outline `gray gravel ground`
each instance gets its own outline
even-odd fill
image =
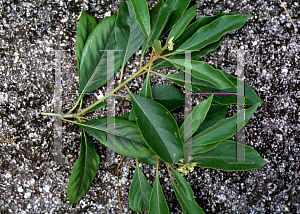
[[[117,165],[99,165],[97,175],[92,185],[79,203],[70,206],[66,194],[66,187],[75,162],[79,154],[80,138],[80,129],[74,125],[63,122],[62,151],[62,164],[54,162],[53,149],[54,145],[53,128],[54,117],[41,116],[40,111],[53,112],[54,106],[54,75],[55,69],[54,50],[59,48],[63,51],[62,66],[63,92],[75,92],[78,88],[78,74],[75,55],[76,24],[82,7],[100,21],[106,16],[117,13],[121,1],[45,1],[37,0],[33,1],[1,0],[0,5],[0,163],[0,213],[120,213],[115,174]],[[227,35],[220,48],[203,59],[214,67],[234,74],[236,66],[236,49],[249,49],[245,55],[245,72],[246,80],[264,102],[258,109],[246,126],[246,144],[256,149],[269,163],[261,169],[243,172],[227,172],[199,168],[186,176],[195,194],[196,200],[206,213],[300,213],[299,142],[299,80],[300,60],[299,55],[300,39],[299,32],[295,30],[279,0],[264,1],[260,0],[227,1],[223,0],[192,1],[191,6],[198,2],[197,18],[222,12],[237,11],[237,14],[253,14],[243,28]],[[126,158],[121,167],[120,178],[123,213],[131,213],[128,202],[128,194],[135,167],[133,159]],[[167,175],[166,168],[161,165],[160,179],[171,213],[182,213]],[[300,8],[298,0],[290,0],[284,2],[296,26],[300,25]],[[131,106],[130,102],[121,98],[116,98],[116,107],[117,115],[129,113]],[[62,110],[65,114],[75,103],[76,95],[62,94]],[[127,65],[125,78],[138,69],[139,57],[138,53]],[[152,186],[155,174],[154,166],[139,164]],[[137,92],[143,82],[144,75],[131,83],[132,92]],[[153,74],[151,84],[172,84]],[[104,161],[105,147],[95,140],[95,146]],[[86,99],[89,104],[96,100],[96,96],[90,95]],[[174,68],[160,71],[166,73],[177,72]],[[236,109],[233,105],[227,115],[232,115]],[[104,116],[105,112],[101,112],[91,118]],[[153,7],[155,1],[149,1],[149,7]],[[126,90],[121,90],[119,94],[126,94]],[[118,155],[117,162],[122,158]],[[195,97],[195,103],[200,99]]]

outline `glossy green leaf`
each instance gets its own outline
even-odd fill
[[[197,146],[197,154],[206,152],[216,147],[221,141],[219,142],[217,142],[210,144],[201,145]]]
[[[148,214],[159,214],[157,213],[164,214],[169,214],[169,209],[165,198],[159,181],[158,173],[156,173],[156,177],[154,182],[150,198],[149,209],[149,210]]]
[[[233,85],[233,84],[225,75],[222,71],[214,68],[208,64],[204,62],[191,60],[192,66],[192,70],[191,68],[192,74],[192,81],[194,81],[194,78],[198,80],[205,81],[217,88],[222,89],[233,88],[237,87]],[[185,69],[185,60],[177,59],[171,59],[173,60],[168,59],[170,62],[184,71]],[[170,76],[172,75],[167,75]]]
[[[164,28],[159,37],[160,38],[162,38],[173,26],[175,24],[182,18],[184,12],[190,3],[190,0],[167,0],[166,3],[169,6],[170,10],[168,15],[168,19],[166,24]]]
[[[183,152],[183,143],[179,135],[179,130],[175,120],[168,110],[161,104],[150,99],[145,98],[137,95],[133,93],[128,90],[130,94],[133,107],[134,113],[137,119],[137,124],[145,140],[148,145],[155,153],[159,157],[164,161],[171,164],[178,161],[181,157]]]
[[[96,26],[97,24],[97,22],[95,18],[87,13],[87,12],[83,10],[77,24],[76,37],[76,45],[75,43],[76,49],[76,56],[77,60],[78,72],[80,71],[80,65],[82,52],[87,39],[89,35]]]
[[[236,162],[236,143],[241,144],[234,141],[227,140],[222,142],[218,146],[211,150],[207,152],[195,155],[193,155],[193,162],[201,162],[197,166],[205,168],[212,168],[216,170],[233,171],[243,171],[255,169],[259,169],[269,162],[264,160],[255,149],[245,145],[245,162],[250,162],[254,164],[228,164],[228,162]]]
[[[101,109],[107,106],[107,103],[106,102],[102,102],[100,103],[86,112],[82,115],[84,115],[88,113],[96,111]]]
[[[153,46],[157,54],[160,54],[162,50],[161,42],[160,41],[156,39],[153,44]]]
[[[150,82],[150,73],[148,72],[145,80],[141,90],[139,94],[141,96],[147,98],[152,99],[152,92]],[[136,116],[135,118],[134,112],[135,111],[131,110],[129,116],[129,120],[132,121],[136,121]]]
[[[97,173],[97,168],[100,161],[100,158],[95,149],[94,145],[88,135],[82,129],[81,138],[81,144],[79,157],[75,163],[67,188],[67,195],[70,203],[73,204],[78,202],[89,188]]]
[[[231,31],[238,29],[244,26],[244,25],[251,15],[225,15],[227,16],[222,16],[209,24],[206,25],[195,32],[192,37],[191,37],[181,45],[178,49],[191,50],[201,49],[207,45],[217,41],[224,35]]]
[[[134,11],[136,19],[138,22],[146,38],[149,38],[151,30],[150,21],[150,16],[147,3],[146,0],[130,0],[130,1],[132,4]]]
[[[184,104],[185,98],[184,93],[179,89],[173,86],[167,85],[156,85],[152,87],[152,89],[153,99],[164,106],[170,111],[172,111],[180,107]]]
[[[196,106],[194,107],[192,112],[188,116],[189,119],[187,120],[181,125],[180,130],[180,135],[182,139],[187,139],[191,137],[196,131],[200,125],[204,120],[210,107],[213,97],[213,95],[212,94],[209,98],[201,102]],[[191,132],[189,136],[184,136],[184,126],[191,128],[192,128]]]
[[[116,20],[116,24],[115,35],[117,44],[119,49],[124,50],[120,52],[122,59],[122,67],[125,67],[124,66],[128,60],[141,46],[146,38],[139,24],[135,18],[135,15],[131,2],[127,1],[124,1],[120,6]]]
[[[112,143],[106,143],[107,139],[107,124],[107,118],[102,118],[100,119],[90,120],[86,122],[73,122],[76,124],[102,143],[112,150],[119,154],[133,158],[145,158],[150,156],[154,154],[151,150],[147,145],[142,136],[138,128],[136,123],[123,119],[115,118],[115,132],[114,134],[111,130],[109,137],[113,137],[113,133],[115,136],[115,151]],[[113,139],[109,139],[111,140],[107,142],[113,142]]]
[[[142,58],[148,49],[154,42],[159,36],[161,32],[167,21],[168,16],[170,9],[168,5],[162,0],[160,0],[152,9],[150,12],[150,17],[151,17],[150,21],[151,25],[151,32],[149,36],[146,41],[145,47],[142,51]]]
[[[194,134],[197,134],[212,126],[218,122],[219,121],[225,118],[227,110],[228,110],[228,106],[226,105],[222,105],[212,104],[210,107],[209,111],[208,111],[204,121],[203,121]]]
[[[150,99],[152,99],[152,92],[150,82],[150,73],[148,72],[145,80],[141,90],[139,94],[140,96]]]
[[[220,17],[227,15],[235,15],[236,12],[229,13],[225,13],[221,12],[213,16],[209,16],[203,17],[197,20],[187,27],[179,38],[175,41],[174,50],[176,50],[185,42],[195,34],[198,30],[206,25],[207,25],[214,21]],[[208,43],[207,45],[209,45]]]
[[[214,85],[207,81],[198,78],[194,76],[192,78],[192,88],[193,92],[224,92],[235,93],[237,92],[236,83],[237,79],[233,76],[224,71],[222,71],[222,72],[226,77],[234,86],[234,87],[223,89],[218,88]],[[253,105],[257,103],[258,102],[263,103],[261,100],[250,86],[246,83],[245,84],[245,105]],[[217,103],[225,105],[232,104],[236,104],[236,95],[214,95],[213,101],[217,102]],[[184,76],[185,76],[184,72],[180,72],[180,73],[165,75],[164,77],[173,82],[183,87],[185,82],[185,80]],[[205,95],[203,96],[207,96],[209,95]]]
[[[245,105],[253,105],[259,102],[261,104],[263,104],[263,102],[258,96],[255,92],[249,85],[248,83],[245,83]],[[242,81],[237,79],[237,78],[230,74],[224,71],[223,70],[224,75],[236,86],[237,86],[237,81],[241,82]],[[226,102],[226,104],[234,104],[237,102],[232,103],[233,100],[230,101],[232,102]],[[236,96],[231,96],[230,95],[231,99],[236,99]]]
[[[173,40],[175,41],[183,32],[192,19],[196,16],[196,9],[198,5],[199,4],[197,4],[185,11],[182,17],[173,27],[170,32],[166,41],[169,41],[173,36],[174,38]]]
[[[191,59],[194,60],[199,60],[199,59],[204,57],[209,53],[214,51],[219,47],[222,42],[224,38],[224,36],[216,42],[210,44],[199,51],[193,51],[191,55]],[[164,68],[173,66],[173,64],[167,60],[161,58],[157,60],[156,60],[151,67],[152,70]],[[169,58],[170,60],[175,59],[185,59],[185,55],[183,54],[177,54],[173,55],[170,55],[165,57],[165,58]]]
[[[237,114],[229,118],[226,118],[221,120],[214,125],[206,129],[198,134],[194,137],[192,139],[192,146],[193,154],[197,154],[199,152],[198,151],[197,147],[200,146],[222,141],[227,139],[233,136],[238,131],[236,125],[237,117],[243,117],[244,119],[244,112],[240,110]],[[253,114],[259,105],[259,103],[258,103],[248,108],[250,109],[245,109],[245,124],[247,124]],[[188,146],[188,144],[185,145]]]
[[[139,161],[146,163],[149,165],[156,165],[157,163],[157,161],[156,156],[153,155],[147,158],[138,158]],[[163,162],[160,158],[159,160],[159,164],[161,164]]]
[[[105,84],[107,81],[107,62],[107,51],[99,51],[102,50],[116,50],[117,46],[115,40],[115,25],[116,15],[111,15],[113,16],[108,17],[98,24],[94,29],[89,36],[83,49],[81,62],[80,73],[80,81],[79,92],[82,93],[91,92]],[[121,63],[119,51],[114,54],[114,67],[116,73],[120,67]],[[79,95],[79,101],[83,98],[84,94]],[[108,56],[110,61],[112,56]],[[113,73],[109,76],[112,77]]]
[[[172,177],[171,178],[172,183],[175,194],[185,214],[196,214],[194,213],[201,214],[205,214],[205,213],[202,209],[197,203],[194,198],[194,194],[190,186],[181,174],[174,169],[171,167],[170,167],[178,184],[175,183]]]
[[[263,104],[263,102],[249,85],[248,83],[245,83],[245,105],[253,105],[257,103]],[[220,91],[227,92],[231,92],[236,93],[238,89],[234,88],[230,88],[222,90],[218,89],[211,85],[205,84],[207,85],[202,84],[201,86],[200,84],[193,88],[193,91],[198,92],[216,92]],[[221,95],[215,95],[213,101],[217,102],[217,103],[225,105],[232,104],[236,104],[236,95],[225,95],[227,96]],[[235,87],[237,86],[237,81],[241,81],[242,80],[237,80],[237,78],[228,73],[224,71],[222,71],[226,78],[230,80]]]
[[[134,114],[133,108],[132,108],[129,114],[129,116],[128,120],[130,121],[134,121],[135,123],[136,119],[136,118]]]
[[[140,212],[144,211],[149,208],[149,203],[152,190],[152,188],[146,179],[138,164],[138,161],[136,161],[136,167],[135,171],[130,188],[129,193],[128,200],[129,198],[129,203],[130,207],[133,211]]]

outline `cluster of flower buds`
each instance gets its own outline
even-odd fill
[[[190,172],[193,172],[195,166],[197,166],[196,163],[191,163],[193,164],[183,164],[178,168],[176,168],[177,171],[183,173],[181,174],[186,175]],[[183,162],[184,159],[182,157],[179,161],[179,162]]]
[[[172,37],[167,44],[167,47],[169,51],[172,50],[173,50],[173,45],[175,44],[171,41],[175,38],[173,37]]]

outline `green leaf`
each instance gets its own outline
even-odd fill
[[[152,99],[152,94],[150,82],[150,75],[148,71],[147,76],[145,80],[141,90],[139,94],[141,96],[147,98]],[[134,112],[135,111],[131,110],[129,116],[129,120],[132,121],[136,121],[136,116],[135,118]]]
[[[236,162],[236,143],[235,141],[226,140],[226,141],[221,142],[218,146],[211,150],[207,152],[195,155],[193,155],[193,162],[199,162],[202,164],[197,164],[197,166],[205,168],[212,168],[216,170],[233,171],[243,171],[255,169],[259,169],[269,162],[264,160],[255,149],[245,145],[245,162],[250,162],[254,164],[228,164],[228,162]],[[242,145],[244,144],[237,143],[238,144]]]
[[[209,98],[204,101],[200,102],[197,106],[195,106],[192,112],[188,115],[189,119],[181,125],[180,130],[180,135],[182,139],[187,139],[191,137],[196,131],[200,125],[204,120],[209,109],[213,98],[213,96],[212,94]],[[190,135],[185,137],[184,134],[184,126],[191,128],[192,128]],[[190,120],[191,122],[193,124],[190,124]]]
[[[244,119],[244,112],[240,110],[237,114],[229,118],[226,118],[221,120],[214,125],[206,129],[198,134],[194,137],[192,139],[192,146],[193,154],[197,154],[199,152],[198,151],[197,147],[200,146],[204,145],[211,144],[225,140],[233,136],[238,131],[236,125],[237,117],[243,117]],[[258,103],[248,108],[250,109],[245,109],[245,124],[247,124],[253,114],[259,105],[259,103]]]
[[[195,79],[207,82],[215,87],[220,89],[235,88],[235,87],[231,81],[227,79],[227,78],[224,73],[220,70],[214,68],[208,64],[204,62],[191,60],[192,66],[192,70],[191,68],[192,74],[192,82]],[[185,60],[177,59],[171,59],[173,60],[168,59],[170,62],[179,68],[184,71],[185,69]],[[173,75],[168,75],[169,77]]]
[[[149,165],[155,165],[157,164],[157,160],[156,156],[153,155],[147,158],[138,158],[139,161],[146,163]],[[159,160],[159,164],[161,164],[163,162],[160,158]]]
[[[205,213],[202,209],[196,202],[194,198],[194,194],[190,186],[181,174],[171,167],[172,173],[173,173],[178,184],[178,185],[175,183],[172,177],[171,178],[172,183],[175,194],[185,214],[196,214],[194,213],[201,214],[205,214]]]
[[[107,139],[107,124],[107,118],[103,118],[99,119],[90,120],[85,122],[73,122],[76,124],[102,143],[102,144],[107,146],[109,149],[113,150],[117,153],[126,156],[133,158],[146,158],[154,154],[151,150],[147,145],[142,136],[138,128],[136,123],[123,119],[115,118],[115,133],[112,132],[110,131],[109,137],[114,134],[115,134],[115,150],[114,149],[114,145],[110,143],[106,143]],[[113,142],[113,138],[111,140],[107,142]]]
[[[135,123],[136,119],[135,115],[133,109],[134,108],[132,108],[129,114],[129,116],[128,120],[130,121],[134,121]]]
[[[151,32],[149,36],[146,41],[145,47],[142,52],[142,58],[148,49],[154,42],[159,36],[161,32],[167,21],[168,16],[170,9],[168,5],[162,0],[160,0],[152,9],[150,12],[151,22]]]
[[[76,37],[76,45],[75,43],[76,49],[76,56],[77,60],[78,72],[80,71],[80,65],[82,52],[87,39],[89,35],[96,26],[97,24],[97,22],[95,18],[87,13],[87,12],[83,10],[77,24]]]
[[[192,60],[199,60],[199,59],[204,57],[209,53],[214,51],[219,47],[222,42],[224,38],[224,36],[219,40],[211,44],[210,44],[199,51],[193,51],[191,57]],[[152,70],[164,68],[173,66],[173,64],[167,60],[161,58],[157,60],[156,60],[151,67]],[[185,55],[183,54],[176,54],[174,55],[167,56],[164,58],[169,58],[170,60],[175,59],[185,59]]]
[[[155,50],[157,53],[158,54],[160,54],[162,50],[161,43],[160,41],[156,39],[153,44],[153,46]]]
[[[251,15],[225,15],[227,16],[222,16],[209,24],[201,28],[194,33],[192,37],[191,37],[181,45],[178,49],[191,50],[201,49],[207,45],[217,41],[224,35],[231,31],[238,29],[244,26],[244,25]]]
[[[138,161],[136,161],[136,167],[135,171],[130,188],[129,193],[128,200],[129,198],[129,203],[130,207],[133,211],[140,212],[144,211],[149,208],[149,203],[152,190],[152,188],[146,179],[143,173],[140,169],[138,163]]]
[[[137,124],[145,140],[148,145],[155,153],[159,157],[164,161],[171,164],[178,161],[181,157],[183,152],[183,144],[181,139],[179,135],[179,130],[175,120],[168,110],[161,104],[150,99],[139,96],[133,93],[128,90],[130,94],[133,107],[134,113],[137,118]]]
[[[192,19],[196,16],[196,9],[198,5],[197,3],[196,5],[195,5],[187,10],[188,11],[185,11],[182,17],[173,27],[168,36],[167,41],[169,41],[173,36],[174,38],[173,40],[175,41],[183,32]]]
[[[141,28],[139,24],[135,18],[135,14],[133,10],[133,8],[130,2],[129,1],[125,1],[120,6],[116,20],[116,24],[115,35],[117,44],[119,49],[124,50],[120,52],[122,59],[122,69],[126,63],[131,56],[140,48],[143,43],[145,39],[145,37]]]
[[[184,93],[179,89],[173,86],[167,85],[156,85],[152,87],[152,89],[153,99],[157,102],[161,104],[167,108],[170,112],[180,107],[184,104],[185,98]]]
[[[91,92],[105,84],[107,81],[107,62],[107,51],[99,51],[102,50],[116,50],[117,46],[115,40],[115,25],[116,15],[111,15],[113,16],[108,17],[98,24],[94,29],[89,36],[83,49],[81,62],[80,66],[80,81],[79,92],[84,93]],[[114,58],[114,67],[116,73],[120,67],[121,62],[120,55],[117,51]],[[84,94],[80,94],[78,101],[83,98]],[[109,56],[110,61],[112,56]],[[112,77],[113,73],[109,76]]]
[[[149,72],[148,72],[145,80],[141,90],[139,94],[140,96],[150,99],[152,99],[152,92],[150,82],[150,76]]]
[[[168,19],[166,24],[164,28],[159,37],[160,38],[162,38],[173,26],[175,24],[182,18],[184,12],[190,3],[190,0],[167,0],[166,3],[169,6],[170,10],[168,15]]]
[[[177,50],[179,46],[180,46],[186,41],[193,36],[196,32],[198,30],[202,27],[208,24],[209,24],[220,17],[227,15],[235,15],[236,12],[226,13],[221,12],[213,16],[209,16],[203,17],[197,20],[187,27],[180,37],[175,41],[174,50]]]
[[[245,83],[245,105],[253,105],[257,103],[263,104],[263,102],[249,85],[248,83]],[[232,104],[236,104],[236,95],[225,95],[227,96],[221,95],[216,95],[215,94],[213,102],[214,101],[220,104],[227,105]],[[230,88],[222,90],[218,89],[213,86],[207,85],[201,84],[203,85],[196,85],[196,87],[192,90],[195,91],[205,91],[216,92],[220,91],[227,92],[232,92],[236,93],[237,92],[237,88]],[[222,71],[226,78],[230,80],[235,87],[237,87],[237,81],[241,81],[242,80],[237,80],[237,78],[228,73],[224,71]]]
[[[205,118],[205,119],[198,128],[194,134],[197,134],[212,126],[218,122],[219,121],[225,118],[228,107],[229,106],[225,105],[212,104]]]
[[[210,144],[201,145],[197,146],[197,154],[206,152],[216,147],[221,141],[219,142],[217,142]]]
[[[165,198],[159,181],[158,173],[156,173],[156,177],[153,186],[150,198],[149,209],[149,210],[148,214],[159,214],[157,213],[164,214],[169,214],[169,209]]]
[[[263,104],[263,102],[258,96],[255,92],[249,85],[248,83],[245,83],[245,105],[253,105],[259,102],[261,104]],[[224,71],[223,70],[224,75],[236,86],[237,86],[237,81],[241,82],[242,81],[237,79],[237,78],[230,74]],[[232,99],[231,102],[226,102],[225,104],[236,104],[236,96],[229,95],[231,98]],[[235,100],[235,102],[233,103],[232,102],[234,98]]]
[[[107,103],[106,102],[102,102],[100,103],[86,112],[82,115],[84,115],[88,113],[96,111],[101,109],[107,106]]]
[[[82,197],[89,188],[97,173],[97,168],[100,161],[100,158],[96,151],[94,146],[91,140],[85,132],[86,131],[82,130],[81,137],[81,142],[80,153],[79,157],[75,163],[67,188],[67,195],[69,200],[71,204],[77,203]]]
[[[149,38],[151,29],[150,22],[150,17],[148,7],[146,0],[130,0],[130,1],[132,4],[134,11],[136,20],[137,20],[144,34],[147,38]]]
[[[229,80],[234,87],[229,88],[221,89],[217,87],[211,83],[205,80],[201,79],[196,76],[193,75],[192,80],[192,88],[193,92],[223,92],[236,93],[237,91],[237,83],[236,85],[237,80],[235,77],[222,70],[214,69],[220,71],[223,73],[227,80]],[[245,84],[245,105],[253,105],[260,101],[261,105],[263,102],[257,95],[253,89],[246,83]],[[217,102],[217,103],[225,105],[232,104],[236,104],[236,95],[214,95],[213,101]],[[164,77],[173,82],[183,87],[185,82],[185,76],[184,72],[180,72],[180,73],[165,75]],[[205,96],[209,96],[207,95],[202,95]],[[210,67],[209,65],[206,67]]]

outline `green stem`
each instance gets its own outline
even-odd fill
[[[41,112],[42,115],[55,116],[62,117],[62,114],[50,113],[45,112]]]
[[[122,88],[125,84],[129,82],[136,77],[142,72],[151,64],[154,62],[152,61],[151,61],[147,64],[141,69],[129,78],[126,80],[121,84],[113,90],[111,91],[105,96],[99,100],[88,107],[80,111],[78,114],[80,116],[89,110],[96,106],[103,101],[108,97],[112,95],[117,91]],[[155,57],[154,60],[156,59]]]
[[[166,75],[162,74],[159,73],[152,70],[148,70],[151,72],[155,74],[166,78]]]

